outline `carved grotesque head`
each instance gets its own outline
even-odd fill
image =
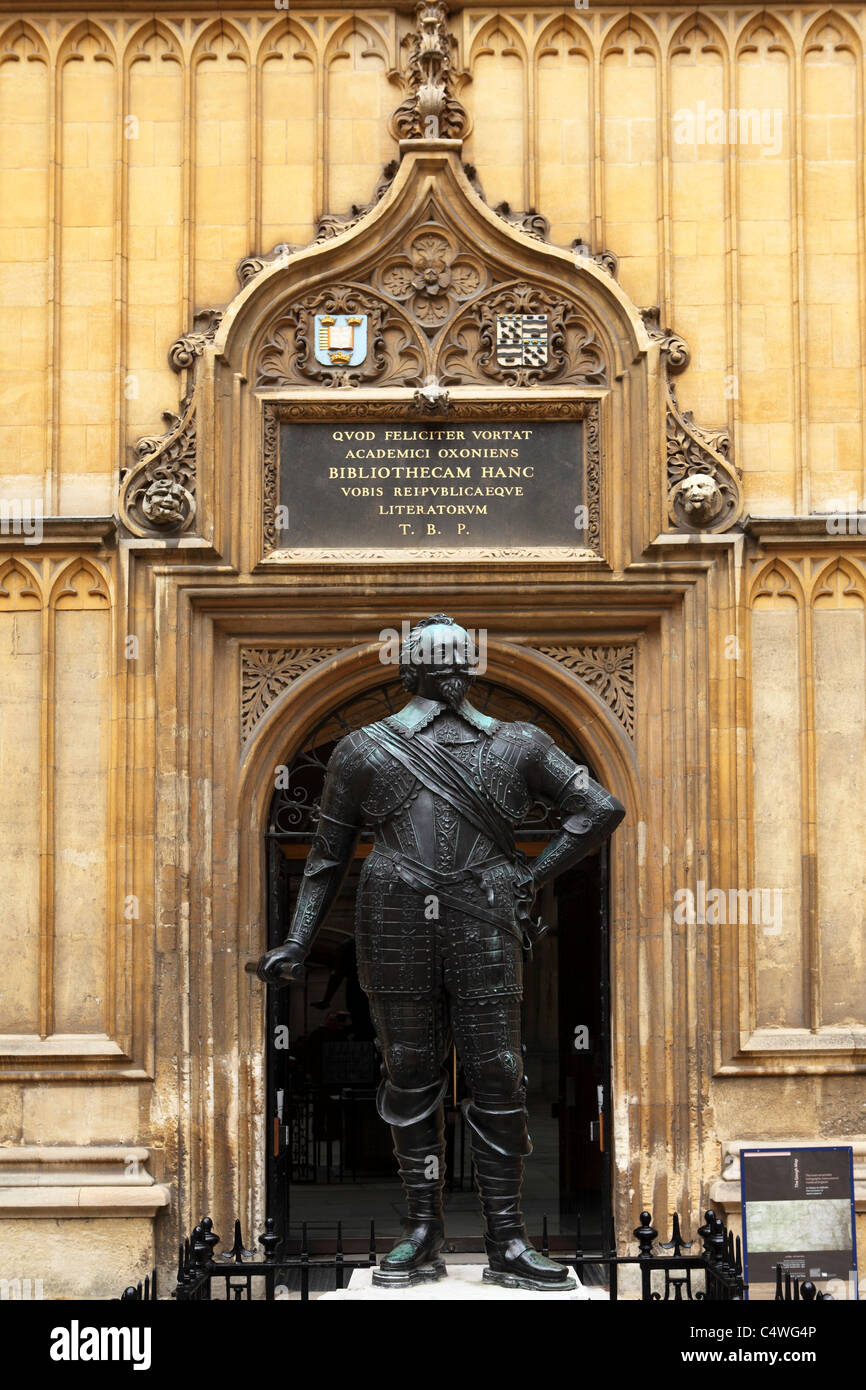
[[[141,501],[141,512],[152,525],[163,527],[174,527],[182,525],[188,516],[189,508],[189,495],[181,485],[169,478],[158,478],[152,483],[144,494]]]
[[[709,525],[718,515],[723,503],[722,494],[714,478],[709,473],[694,473],[684,478],[680,484],[675,497],[675,505],[687,523],[695,528]]]
[[[478,658],[474,642],[468,632],[447,615],[440,613],[422,620],[411,629],[402,646],[400,657],[400,676],[404,689],[415,694],[423,684],[425,694],[455,708],[460,705],[474,677]]]

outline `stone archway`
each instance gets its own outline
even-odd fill
[[[374,711],[375,691],[383,685],[379,645],[367,643],[339,651],[332,649],[297,675],[264,711],[244,751],[238,794],[242,902],[240,920],[249,922],[248,949],[252,956],[265,947],[267,914],[267,863],[264,848],[272,801],[274,769],[290,762],[294,751],[304,747],[318,730],[326,730],[333,710],[355,702],[360,710],[369,704],[370,712],[359,723],[381,716],[381,710]],[[489,639],[486,683],[507,694],[513,709],[512,718],[529,717],[530,709],[540,713],[554,737],[566,738],[574,749],[581,750],[596,776],[625,802],[634,823],[641,819],[641,795],[634,751],[620,721],[603,699],[560,662],[538,650]],[[249,1202],[248,1220],[254,1224],[264,1218],[266,1119],[266,1072],[261,1040],[264,1032],[264,994],[256,985],[242,1002],[239,1019],[241,1048],[253,1062],[250,1071],[256,1082],[244,1128],[246,1139],[237,1155],[238,1175],[237,1203],[240,1210]],[[629,858],[618,852],[613,858],[609,880],[612,902],[621,902],[636,891]],[[618,943],[614,918],[611,936],[611,976],[617,972]],[[614,1007],[611,1036],[613,1057],[619,1050],[614,1030],[621,1027]],[[616,1145],[616,1109],[612,1107],[611,1122]],[[618,1136],[627,1148],[628,1135]]]

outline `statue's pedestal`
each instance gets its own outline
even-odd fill
[[[448,1263],[448,1277],[432,1283],[422,1283],[406,1289],[379,1288],[372,1285],[372,1269],[354,1270],[347,1289],[321,1294],[318,1300],[369,1301],[501,1301],[513,1301],[517,1300],[561,1302],[575,1301],[608,1300],[607,1290],[587,1287],[579,1284],[574,1290],[558,1292],[539,1292],[520,1289],[510,1290],[494,1284],[482,1282],[483,1264],[460,1264]]]

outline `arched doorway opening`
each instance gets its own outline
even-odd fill
[[[373,837],[362,837],[339,899],[313,945],[304,987],[269,992],[267,1039],[267,1208],[293,1244],[305,1222],[312,1247],[328,1248],[340,1220],[345,1242],[367,1240],[371,1219],[386,1246],[399,1230],[401,1203],[389,1132],[374,1110],[379,1066],[365,998],[358,983],[354,954],[354,900],[358,874]],[[545,1218],[552,1248],[599,1248],[609,1242],[611,1202],[609,958],[607,852],[604,848],[546,890],[538,905],[549,929],[526,972],[524,1030],[533,1154],[527,1162],[524,1205],[529,1233],[539,1240]],[[337,741],[350,731],[396,711],[407,699],[399,681],[392,679],[347,699],[318,722],[288,765],[288,775],[272,797],[266,830],[269,947],[282,941],[288,928],[312,835],[327,762]],[[456,1056],[446,1110],[448,1126],[447,1231],[454,1249],[481,1250],[481,1222],[459,1102],[465,1092]],[[499,719],[535,722],[594,776],[593,764],[569,730],[540,703],[483,677],[473,685],[472,704]],[[519,829],[517,842],[531,860],[556,827],[550,809],[535,803]]]

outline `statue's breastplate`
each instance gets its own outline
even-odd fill
[[[530,807],[532,799],[528,791],[524,770],[525,757],[524,736],[500,730],[490,738],[484,740],[480,749],[479,764],[479,777],[485,795],[503,817],[515,828],[521,823]]]
[[[366,823],[376,830],[377,842],[441,872],[453,872],[477,865],[499,854],[497,847],[445,797],[432,791],[384,750],[375,749],[376,767],[361,809]],[[519,825],[531,803],[522,769],[525,753],[519,736],[497,731],[492,737],[469,730],[448,716],[438,721],[430,734],[461,767],[467,779],[509,829]]]

